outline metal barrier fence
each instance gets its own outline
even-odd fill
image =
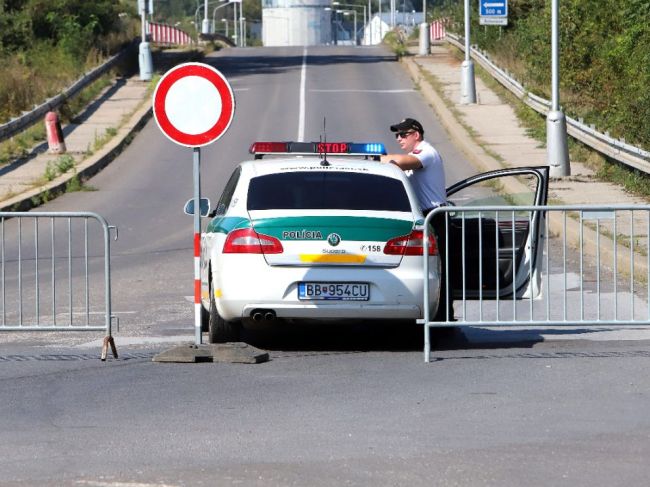
[[[89,331],[106,330],[101,359],[105,360],[109,344],[115,357],[117,353],[112,334],[110,255],[110,230],[116,228],[108,225],[104,218],[98,214],[86,212],[0,212],[0,331]]]
[[[558,206],[452,206],[439,208],[427,215],[424,236],[426,242],[431,233],[430,224],[437,217],[437,228],[444,229],[446,236],[440,259],[440,273],[431,270],[440,281],[425,279],[424,289],[425,361],[429,361],[431,352],[430,329],[438,327],[494,327],[587,326],[650,325],[650,206]],[[437,282],[443,283],[454,299],[455,320],[448,314],[440,321],[434,321],[425,299],[438,289]],[[425,245],[424,275],[429,276],[428,250]]]

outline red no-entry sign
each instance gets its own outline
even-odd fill
[[[168,71],[157,84],[153,97],[153,111],[155,119],[160,129],[169,139],[178,144],[189,147],[199,147],[207,145],[217,140],[225,133],[233,119],[235,104],[233,92],[225,77],[216,69],[208,65],[200,63],[186,63],[177,66]]]

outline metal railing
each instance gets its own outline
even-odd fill
[[[599,326],[650,325],[650,206],[570,206],[548,206],[440,207],[427,216],[424,239],[429,239],[431,218],[443,217],[446,236],[442,272],[424,282],[424,298],[436,291],[438,282],[444,282],[448,292],[453,292],[455,321],[448,314],[443,321],[434,321],[427,305],[423,309],[425,332],[424,358],[429,362],[431,350],[430,328],[478,326],[482,327]],[[429,276],[429,261],[427,248],[423,260],[424,276]]]
[[[58,95],[48,99],[43,103],[34,107],[30,112],[24,112],[21,116],[14,118],[0,126],[0,142],[1,142],[17,134],[38,122],[41,121],[47,112],[55,110],[66,101],[76,95],[83,89],[114,67],[127,53],[131,52],[136,43],[131,43],[130,45],[117,54],[108,59],[106,62],[86,73]]]
[[[112,336],[110,253],[110,231],[117,228],[109,225],[103,217],[95,213],[85,212],[0,212],[0,331],[105,331],[104,347],[102,351],[102,361],[106,358],[107,346],[111,346],[114,356],[117,356]]]
[[[601,133],[592,126],[586,125],[582,121],[566,116],[568,134],[595,150],[617,161],[650,174],[650,152],[612,137],[607,133]],[[472,46],[471,55],[485,70],[505,87],[519,98],[527,105],[539,113],[547,114],[551,105],[550,101],[528,92],[524,86],[510,76],[508,72],[495,65],[488,57],[487,53],[480,51],[476,46]],[[450,43],[464,52],[464,41],[462,37],[447,33],[446,40]]]

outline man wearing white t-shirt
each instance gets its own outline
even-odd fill
[[[446,190],[444,169],[442,158],[436,149],[423,138],[424,131],[422,125],[416,120],[408,118],[396,124],[391,126],[390,130],[395,133],[398,143],[406,154],[387,154],[381,158],[382,162],[389,162],[396,165],[406,172],[418,199],[420,207],[425,215],[433,209],[446,203]]]
[[[405,154],[387,154],[381,158],[382,162],[391,163],[396,165],[407,173],[410,182],[416,194],[421,210],[425,216],[436,208],[447,205],[445,176],[442,158],[436,149],[423,138],[424,131],[422,126],[418,121],[411,118],[407,118],[389,128],[395,134],[398,142]],[[444,277],[442,281],[440,305],[434,321],[447,321],[445,303],[449,310],[449,321],[454,321],[453,312],[453,300],[450,292],[447,300],[446,283]],[[432,222],[436,236],[440,256],[444,267],[445,257],[445,215],[442,214]]]

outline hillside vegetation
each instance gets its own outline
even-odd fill
[[[646,0],[601,0],[597,2],[585,0],[560,0],[560,56],[561,104],[568,115],[584,118],[586,123],[594,124],[602,131],[607,130],[615,137],[625,137],[627,141],[650,149],[650,47],[650,2]],[[471,0],[471,42],[488,51],[497,64],[515,74],[516,78],[533,92],[550,100],[551,80],[551,2],[547,0],[508,0],[508,27],[479,26],[478,0]],[[449,4],[445,7],[437,7],[433,17],[449,17],[453,22],[452,27],[460,36],[464,34],[462,2]]]
[[[5,122],[10,118],[56,94],[90,68],[99,64],[101,60],[120,49],[123,44],[137,36],[138,24],[135,15],[134,2],[125,0],[0,0],[0,62],[2,66],[0,73],[0,123]]]

